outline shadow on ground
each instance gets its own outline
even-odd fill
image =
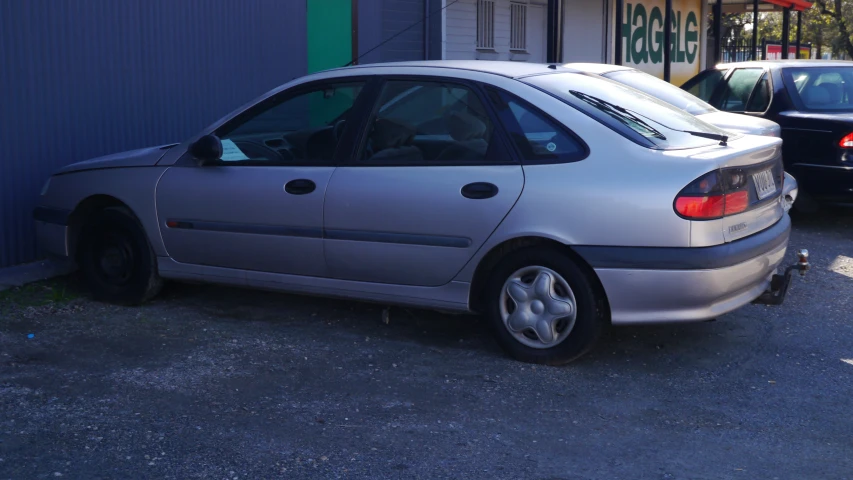
[[[592,353],[567,367],[538,367],[509,360],[495,345],[480,318],[392,307],[388,325],[383,322],[381,305],[188,284],[171,284],[156,301],[133,309],[90,302],[71,277],[0,293],[0,479],[11,478],[379,478],[708,478],[846,478],[853,469],[853,421],[849,415],[853,370],[853,328],[850,318],[853,284],[843,257],[851,257],[851,217],[830,215],[796,220],[790,246],[811,250],[814,270],[792,285],[788,300],[781,307],[749,306],[708,323],[614,328]]]

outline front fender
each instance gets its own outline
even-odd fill
[[[135,214],[144,228],[150,244],[156,255],[165,256],[166,252],[161,236],[157,218],[155,200],[155,190],[160,177],[170,167],[136,167],[134,168],[116,168],[81,171],[53,176],[39,200],[38,206],[42,212],[46,209],[59,212],[65,212],[69,217],[87,199],[97,195],[112,197],[123,204]]]

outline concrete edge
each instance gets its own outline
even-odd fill
[[[45,259],[41,261],[0,269],[0,291],[15,287],[22,286],[26,284],[69,274],[76,270],[76,265],[69,260]]]

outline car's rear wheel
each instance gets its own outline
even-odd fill
[[[142,303],[154,297],[160,291],[163,283],[157,272],[156,257],[149,244],[143,228],[135,217],[125,208],[111,207],[92,214],[83,227],[81,234],[79,259],[81,272],[93,296],[97,300],[116,304],[133,305]]]
[[[587,272],[564,253],[554,248],[527,248],[513,252],[500,262],[494,270],[486,290],[486,315],[497,341],[508,354],[520,361],[542,364],[557,365],[569,363],[591,350],[605,329],[607,321],[601,307],[602,303]]]

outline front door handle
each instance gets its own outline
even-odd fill
[[[465,185],[462,189],[461,192],[464,197],[472,199],[485,199],[493,197],[498,194],[498,187],[493,184],[485,182],[477,182]]]
[[[302,195],[307,194],[312,192],[316,189],[316,185],[313,181],[306,179],[297,179],[289,182],[285,184],[284,188],[285,192],[295,195]]]

